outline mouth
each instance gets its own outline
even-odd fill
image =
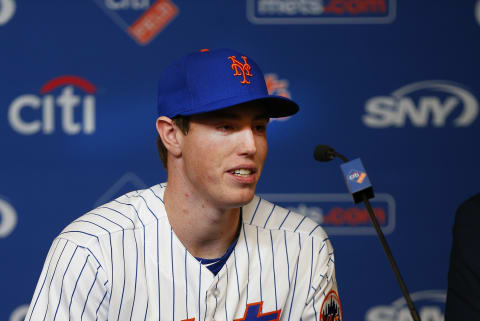
[[[250,169],[242,168],[238,169],[237,169],[230,171],[230,173],[236,176],[243,177],[247,177],[253,174],[254,174],[254,170]]]
[[[238,182],[244,184],[250,184],[255,182],[256,180],[256,176],[257,170],[256,168],[252,166],[240,165],[240,166],[235,168],[228,171],[227,172]]]

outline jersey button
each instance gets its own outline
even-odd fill
[[[214,289],[212,293],[214,297],[218,297],[220,295],[220,291],[218,289]],[[212,321],[214,321],[213,319]]]

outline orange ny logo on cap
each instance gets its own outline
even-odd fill
[[[240,82],[243,84],[250,84],[250,81],[247,80],[246,76],[254,76],[250,73],[251,67],[247,62],[247,57],[243,56],[241,56],[244,62],[243,64],[239,61],[237,60],[235,56],[231,56],[227,58],[233,62],[231,66],[232,70],[235,70],[234,76],[243,76],[243,80]]]

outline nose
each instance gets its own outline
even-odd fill
[[[252,128],[248,127],[245,127],[240,133],[240,149],[239,151],[241,155],[250,156],[256,155],[255,154],[257,150],[255,137]]]

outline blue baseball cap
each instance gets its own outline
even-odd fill
[[[298,105],[290,99],[275,95],[269,95],[267,89],[263,73],[253,59],[246,55],[230,49],[220,49],[214,50],[202,49],[201,51],[187,55],[166,68],[160,78],[158,90],[158,116],[166,116],[170,118],[181,115],[186,116],[213,111],[252,101],[258,102],[266,111],[268,116],[272,118],[285,117],[295,114],[299,109]]]

